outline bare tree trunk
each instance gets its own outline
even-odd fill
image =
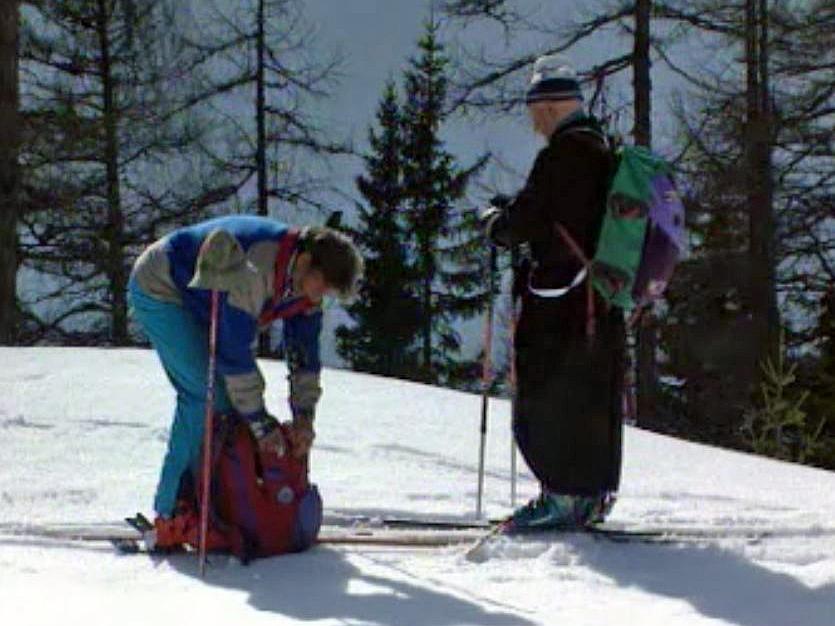
[[[652,0],[637,0],[635,7],[635,32],[633,52],[633,72],[634,114],[635,120],[633,133],[636,144],[650,148],[652,143],[651,100],[651,20]],[[653,311],[650,307],[644,314],[637,329],[637,345],[635,357],[637,361],[637,405],[638,419],[645,418],[654,419],[657,407],[657,372],[656,361],[657,339],[657,325]]]
[[[746,88],[747,116],[745,132],[745,152],[747,161],[749,225],[749,256],[752,275],[750,296],[756,339],[751,365],[754,379],[758,376],[759,365],[765,358],[777,356],[780,321],[776,298],[775,253],[775,220],[773,202],[772,157],[772,128],[768,60],[768,0],[746,0]]]
[[[12,344],[16,336],[17,322],[16,278],[18,266],[17,249],[17,226],[19,207],[19,173],[18,156],[20,139],[19,134],[18,44],[19,22],[19,2],[15,0],[4,0],[0,5],[0,345]]]
[[[650,57],[651,43],[651,20],[652,0],[637,0],[635,8],[635,31],[633,51],[633,82],[635,123],[633,132],[635,143],[642,146],[651,147],[652,143],[651,100],[651,61]]]
[[[111,45],[108,27],[112,17],[107,0],[98,0],[97,26],[100,55],[99,68],[103,91],[103,111],[105,142],[107,225],[105,236],[107,246],[106,273],[108,279],[111,304],[111,340],[116,345],[126,345],[128,341],[128,324],[126,290],[127,284],[127,271],[123,244],[124,232],[124,217],[121,206],[121,193],[119,175],[118,111],[111,58]]]
[[[268,216],[267,146],[266,133],[266,99],[265,66],[266,59],[265,24],[266,17],[265,10],[265,0],[259,0],[257,12],[257,36],[256,53],[257,57],[256,82],[256,106],[257,148],[256,163],[257,171],[257,215]]]
[[[266,120],[266,78],[265,73],[266,53],[266,0],[258,0],[256,19],[257,20],[256,51],[256,126],[257,144],[256,151],[257,205],[257,214],[261,216],[268,216],[268,178]],[[270,337],[269,333],[261,333],[258,339],[258,351],[260,356],[265,357],[271,355]]]
[[[774,122],[770,81],[770,69],[769,40],[770,16],[768,0],[760,0],[760,43],[759,70],[761,89],[761,119],[760,140],[758,144],[762,180],[763,216],[761,239],[761,260],[763,264],[764,278],[762,303],[765,313],[767,328],[764,334],[766,341],[763,352],[774,358],[778,356],[781,331],[781,322],[777,298],[777,281],[776,218],[774,204],[774,176],[773,149],[775,142]]]
[[[425,382],[433,382],[432,369],[432,331],[433,323],[431,295],[432,280],[427,273],[423,281],[423,292],[422,296],[424,311],[423,315],[422,346],[424,376]]]

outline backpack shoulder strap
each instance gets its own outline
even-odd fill
[[[594,290],[591,272],[592,262],[585,254],[578,242],[560,222],[555,222],[554,227],[556,232],[578,260],[583,264],[583,272],[586,283],[587,298],[586,307],[586,334],[589,341],[593,341],[595,334],[596,316]],[[603,132],[587,126],[580,126],[564,131],[564,135],[577,134],[586,134],[598,139],[604,146],[608,152],[612,152],[611,143]]]

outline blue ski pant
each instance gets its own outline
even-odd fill
[[[133,317],[141,326],[157,353],[168,378],[176,391],[176,404],[166,452],[154,500],[154,510],[158,515],[170,517],[174,512],[181,479],[187,471],[197,477],[203,438],[209,354],[208,328],[179,304],[156,299],[143,292],[135,280],[131,279],[129,286],[129,303]],[[223,379],[217,378],[215,386],[215,410],[218,414],[232,409]]]

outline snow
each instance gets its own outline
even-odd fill
[[[193,624],[285,624],[419,626],[424,625],[657,625],[832,626],[835,622],[835,535],[835,474],[685,442],[631,428],[626,430],[622,490],[611,520],[625,522],[774,529],[789,531],[758,542],[733,537],[709,544],[663,545],[617,544],[584,536],[565,536],[551,541],[497,541],[481,564],[466,560],[462,546],[428,550],[369,547],[319,547],[307,553],[257,561],[246,568],[232,558],[215,557],[204,580],[199,577],[194,556],[153,557],[117,555],[107,546],[3,534],[4,524],[114,521],[137,510],[149,511],[174,397],[152,351],[54,348],[0,348],[0,625]],[[480,413],[479,396],[331,369],[323,371],[324,394],[319,412],[317,445],[312,458],[312,474],[330,512],[423,515],[466,518],[474,516]],[[510,510],[509,406],[504,400],[490,404],[485,513],[496,517]],[[272,412],[284,415],[285,369],[281,362],[263,362]],[[521,473],[520,496],[528,498],[537,491],[529,473]]]

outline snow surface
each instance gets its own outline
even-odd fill
[[[117,555],[107,546],[0,534],[0,625],[161,625],[172,624],[285,624],[414,626],[425,625],[659,625],[832,626],[835,622],[835,539],[831,532],[806,532],[752,543],[736,537],[710,545],[654,546],[597,541],[587,536],[499,544],[482,564],[465,560],[462,546],[431,550],[342,547],[318,547],[307,553],[257,561],[246,568],[230,558],[214,558],[205,580],[198,577],[195,557],[185,554],[164,559]],[[153,352],[138,350],[0,348],[0,527],[25,523],[96,522],[116,520],[139,509],[148,513],[169,424],[173,395]],[[433,514],[451,518],[474,516],[480,409],[479,396],[336,370],[325,370],[312,472],[330,512]],[[611,519],[665,524],[822,530],[835,528],[835,474],[689,443],[629,428],[625,438],[625,462],[621,496]],[[506,401],[493,401],[490,410],[485,508],[490,517],[509,512],[509,407]],[[283,415],[286,371],[282,362],[263,362],[272,412]],[[529,474],[523,472],[519,491],[526,499],[537,491]]]

